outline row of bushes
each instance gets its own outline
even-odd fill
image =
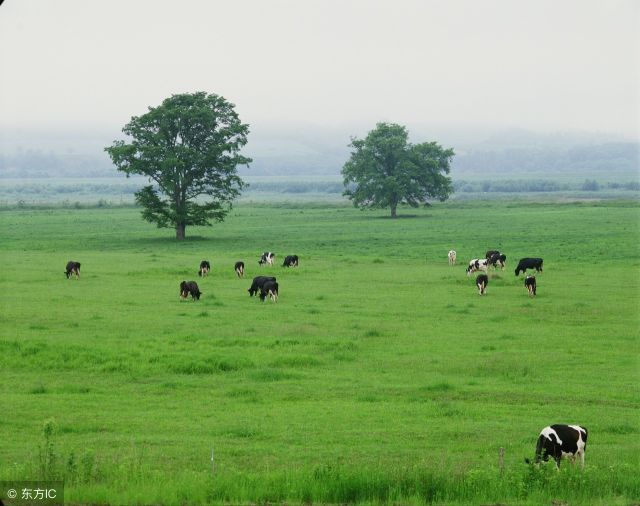
[[[566,183],[549,180],[514,180],[492,181],[469,181],[459,180],[454,182],[454,191],[464,193],[488,193],[492,192],[505,193],[577,191],[623,190],[640,191],[640,182],[626,182],[624,183],[612,182],[601,183],[595,180],[586,179],[581,183]]]

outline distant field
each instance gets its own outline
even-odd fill
[[[488,199],[496,200],[516,198],[535,201],[558,201],[582,199],[640,199],[640,182],[638,175],[627,171],[596,173],[586,171],[565,173],[534,172],[506,177],[498,172],[461,172],[452,174],[455,190],[450,199],[454,201]],[[89,206],[110,207],[133,205],[134,193],[149,182],[144,178],[116,176],[99,178],[38,178],[16,179],[0,178],[0,207],[27,207],[49,205],[68,207],[84,207]],[[251,176],[243,178],[249,185],[243,192],[238,202],[245,204],[272,202],[308,203],[317,202],[351,205],[342,195],[344,188],[341,176]]]
[[[474,201],[437,204],[427,209],[402,209],[398,220],[387,219],[387,211],[365,212],[337,205],[237,205],[225,223],[209,228],[188,228],[185,243],[174,242],[173,233],[142,221],[137,209],[5,209],[0,212],[0,255],[5,268],[0,295],[0,394],[3,406],[0,422],[0,479],[64,478],[69,504],[115,504],[322,503],[630,505],[640,502],[639,334],[640,324],[640,205],[634,201],[552,204]],[[584,472],[565,463],[560,470],[528,468],[522,459],[533,456],[538,431],[551,423],[578,423],[590,429]],[[481,298],[463,265],[493,247],[507,254],[507,269],[491,273],[488,294]],[[538,276],[538,297],[531,299],[513,270],[518,257],[543,256],[546,271]],[[277,303],[262,303],[246,293],[252,277],[266,272],[277,276],[282,294]],[[178,283],[186,279],[197,280],[204,296],[197,302],[179,300]],[[68,259],[82,262],[81,280],[67,280],[62,272]],[[280,261],[273,268],[258,268],[258,255],[272,249]],[[287,270],[279,265],[286,254],[299,254],[301,267]],[[200,259],[212,261],[213,274],[201,280],[196,273]],[[247,279],[236,279],[232,265],[239,258],[247,264]],[[451,247],[458,251],[459,266],[449,268],[446,256]],[[499,468],[499,448],[505,448],[504,467]]]

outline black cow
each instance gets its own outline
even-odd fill
[[[244,275],[244,263],[243,261],[239,261],[235,263],[234,269],[238,277],[243,277]]]
[[[276,281],[275,277],[262,276],[258,276],[253,279],[251,287],[248,290],[249,294],[251,297],[257,294],[258,290],[261,290],[263,286],[267,281],[271,281],[275,282]]]
[[[191,295],[193,300],[199,300],[200,296],[202,293],[199,289],[198,284],[194,281],[182,281],[180,284],[180,297],[184,299],[189,295]]]
[[[200,277],[207,276],[210,271],[211,267],[209,262],[206,260],[202,260],[199,269],[198,274]]]
[[[496,269],[498,265],[503,269],[504,269],[507,256],[498,252],[495,252],[488,260],[490,266],[492,266]]]
[[[541,272],[543,271],[543,258],[521,258],[515,270],[515,275],[518,276],[520,272],[526,272],[527,269],[536,269],[536,271]]]
[[[499,254],[501,253],[497,250],[488,250],[485,255],[485,257],[488,261],[493,255],[497,254]]]
[[[536,277],[530,275],[525,277],[524,284],[527,289],[530,296],[535,296],[536,294]]]
[[[559,469],[561,458],[570,458],[574,464],[577,456],[581,457],[580,458],[581,467],[584,467],[584,460],[588,433],[586,428],[576,425],[555,424],[555,425],[545,427],[540,433],[537,441],[535,457],[534,463],[538,464],[541,460],[548,461],[551,456],[555,461],[557,467]],[[525,459],[526,463],[531,463],[530,459]]]
[[[272,252],[264,252],[261,256],[259,260],[259,265],[261,266],[265,264],[272,265],[275,257],[275,254]]]
[[[488,276],[485,274],[481,274],[477,276],[476,280],[476,284],[479,290],[479,294],[482,295],[486,293],[486,288],[488,284]]]
[[[264,301],[267,296],[270,297],[273,302],[277,302],[279,284],[274,280],[268,280],[262,285],[260,296],[260,300],[264,302]]]
[[[299,264],[299,260],[297,255],[290,255],[286,256],[283,263],[283,267],[297,267]]]
[[[69,261],[66,266],[66,269],[65,274],[68,280],[72,275],[75,275],[78,280],[80,276],[80,270],[81,264],[78,262],[73,261]]]

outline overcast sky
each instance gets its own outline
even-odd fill
[[[68,128],[94,126],[119,129],[134,115],[139,115],[172,94],[200,90],[220,94],[235,104],[242,120],[258,127],[275,124],[328,126],[371,125],[380,120],[451,127],[523,128],[550,132],[571,130],[596,131],[638,138],[639,128],[640,2],[633,0],[480,0],[306,0],[186,0],[174,1],[152,0],[6,0],[0,7],[0,128]]]

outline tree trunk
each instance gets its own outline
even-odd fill
[[[397,204],[393,203],[391,206],[391,217],[392,219],[396,219],[397,217],[396,211],[397,209]]]
[[[176,239],[179,240],[184,240],[185,238],[185,232],[186,224],[184,223],[179,223],[177,224],[176,225]]]

